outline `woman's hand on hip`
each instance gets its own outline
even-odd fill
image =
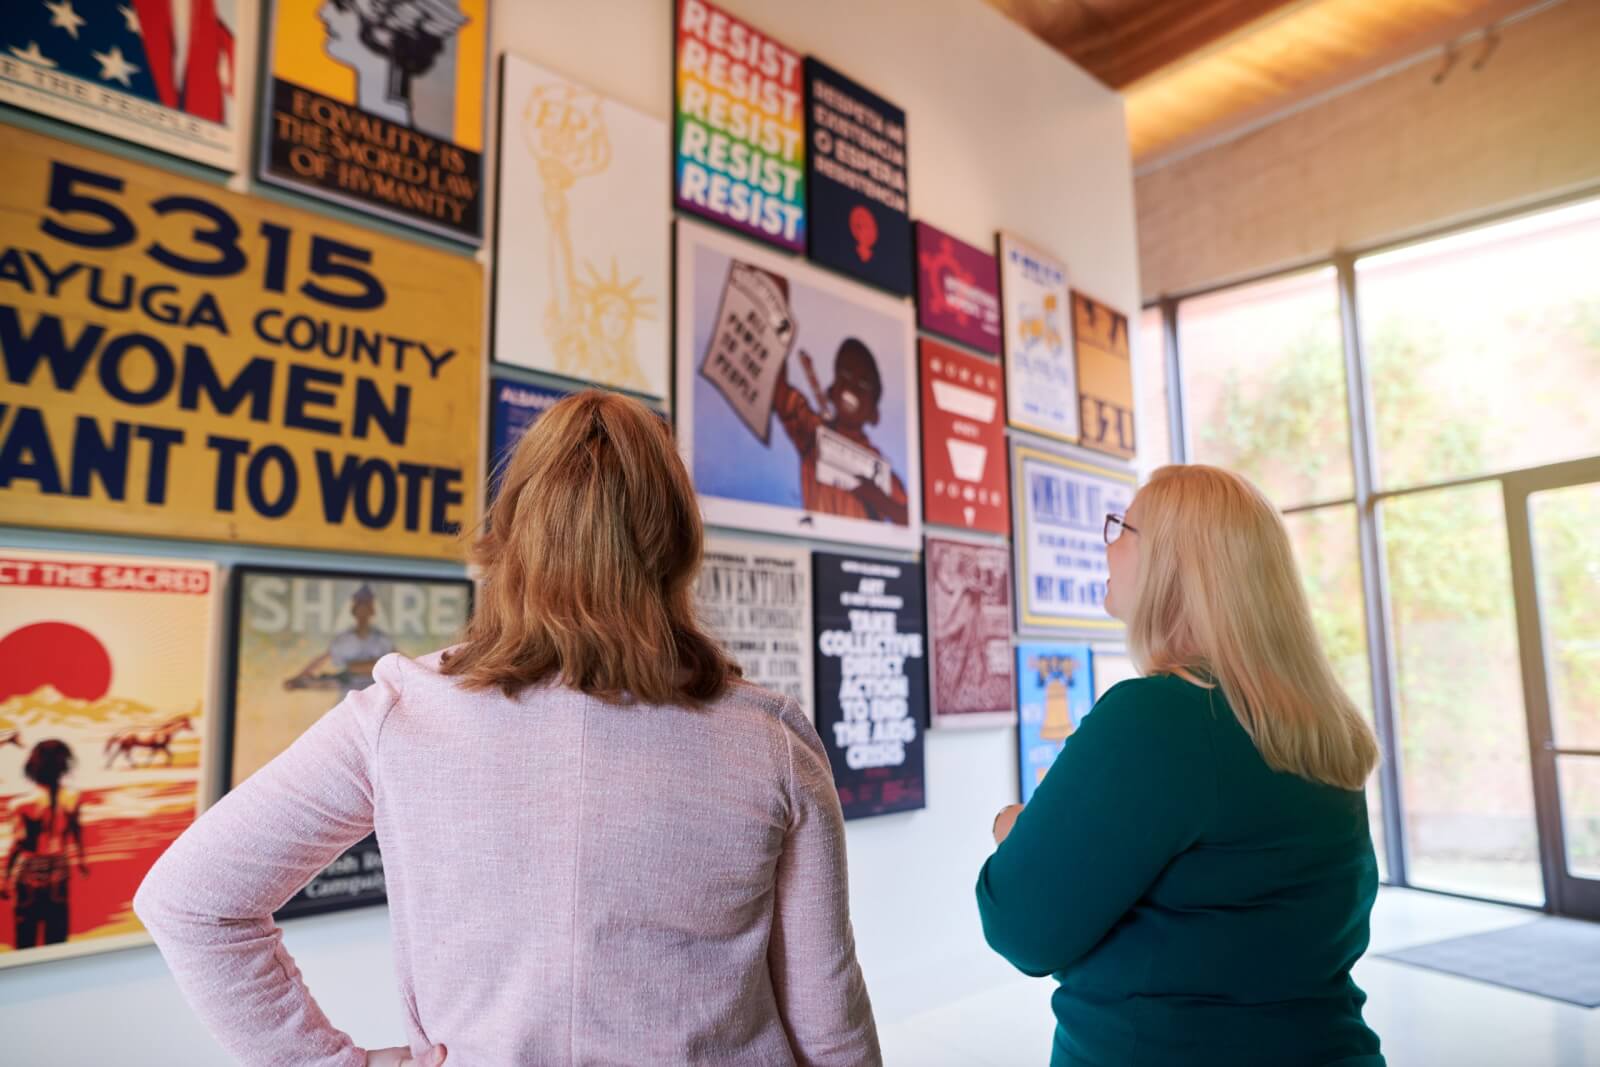
[[[430,1047],[419,1057],[413,1058],[408,1047],[402,1046],[368,1051],[366,1055],[366,1067],[439,1067],[445,1063],[447,1054],[445,1046],[441,1044]]]

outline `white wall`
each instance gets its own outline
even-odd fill
[[[810,53],[907,110],[912,213],[979,246],[991,246],[995,229],[1011,229],[1065,258],[1073,284],[1131,313],[1139,307],[1133,194],[1121,99],[978,0],[725,0],[725,6],[802,53]],[[991,848],[989,829],[994,812],[1017,797],[1015,730],[930,733],[926,747],[929,806],[923,811],[854,822],[849,827],[852,911],[861,961],[880,1022],[893,1021],[1000,982],[1015,974],[982,943],[972,891],[976,872]],[[154,950],[142,950],[0,972],[0,1059],[8,1063],[217,1063],[222,1056],[183,1007]],[[515,51],[665,120],[671,108],[673,4],[665,0],[496,0],[491,28],[495,51]],[[382,910],[290,923],[288,943],[330,1017],[364,1043],[395,1041],[402,1033]]]

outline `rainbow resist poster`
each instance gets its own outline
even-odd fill
[[[806,244],[804,142],[801,56],[703,0],[679,0],[677,22],[675,138],[675,204],[679,207],[792,251],[803,251]]]

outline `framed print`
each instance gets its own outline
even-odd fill
[[[1057,259],[1004,232],[999,237],[1003,331],[1003,352],[1008,391],[1008,419],[1015,428],[1075,443],[1080,433],[1075,362],[1068,344],[1068,290],[1066,269]]]
[[[1010,533],[1005,447],[1005,427],[1002,377],[1000,365],[928,338],[919,338],[924,519],[931,523],[1002,535]]]
[[[799,54],[705,0],[676,0],[674,202],[677,207],[788,251],[801,252],[806,248],[806,205],[802,62]]]
[[[906,113],[811,56],[804,60],[807,142],[806,165],[808,258],[899,295],[909,295],[912,288],[912,247],[908,203]]]
[[[815,720],[813,685],[812,571],[810,551],[773,542],[708,536],[695,592],[701,621],[717,636],[742,669],[746,681],[795,700],[809,719]]]
[[[134,894],[155,861],[205,807],[216,754],[212,688],[217,568],[210,562],[169,558],[39,551],[0,546],[0,814],[7,823],[8,852],[2,881],[9,893],[0,902],[0,968],[144,944],[149,940],[131,907]]]
[[[1016,721],[1011,639],[1011,571],[1009,549],[1003,544],[928,537],[925,544],[927,595],[931,724],[932,728],[1007,725]]]
[[[429,0],[413,3],[330,0],[265,0],[269,55],[261,102],[259,179],[470,245],[480,243],[483,224],[483,149],[489,0]]]
[[[709,524],[914,550],[919,547],[921,509],[912,320],[906,303],[841,280],[827,272],[680,219],[677,246],[677,388],[674,405],[678,438]]]
[[[1092,658],[1094,689],[1094,699],[1096,703],[1110,689],[1121,682],[1141,677],[1130,655],[1124,649],[1105,649],[1095,646],[1092,650]]]
[[[917,809],[926,805],[923,725],[926,720],[926,678],[922,568],[917,564],[816,552],[814,559],[817,728],[829,757],[846,820]]]
[[[1073,289],[1071,294],[1073,333],[1080,402],[1081,446],[1129,459],[1136,455],[1133,386],[1128,316]]]
[[[0,124],[6,179],[0,186],[0,268],[16,283],[0,289],[0,332],[10,373],[0,419],[0,524],[455,559],[463,553],[459,532],[478,512],[481,268],[471,260]]]
[[[501,57],[501,100],[494,281],[493,354],[496,361],[656,397],[668,393],[670,228],[669,179],[660,163],[669,150],[666,123],[627,107],[561,75],[513,55]]]
[[[240,169],[247,149],[259,14],[256,0],[212,0],[183,4],[109,0],[19,0],[8,5],[0,26],[0,101],[228,172]]]
[[[1021,803],[1027,804],[1069,738],[1092,709],[1094,701],[1090,649],[1088,645],[1024,641],[1016,649],[1019,719],[1018,742]]]
[[[914,227],[917,268],[917,302],[918,328],[970,346],[983,353],[998,356],[1001,351],[1001,329],[999,272],[996,257],[920,220]]]
[[[1122,624],[1104,612],[1108,574],[1103,525],[1107,512],[1124,513],[1135,494],[1136,478],[1130,471],[1013,441],[1012,452],[1012,496],[1015,513],[1014,536],[1019,631],[1070,630],[1097,632],[1120,630]]]
[[[234,608],[230,631],[230,721],[226,785],[232,789],[280,753],[347,695],[372,685],[375,662],[394,651],[414,658],[450,645],[460,637],[471,609],[472,583],[463,579],[405,577],[372,573],[243,567],[235,569]],[[324,870],[280,909],[277,917],[286,918],[377,903],[386,900],[382,864],[375,836],[369,835]]]

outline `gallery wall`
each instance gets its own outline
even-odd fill
[[[1050,250],[1069,267],[1072,285],[1125,312],[1137,308],[1139,293],[1132,183],[1120,99],[988,7],[968,0],[924,0],[915,4],[866,4],[829,0],[797,5],[768,0],[731,0],[723,6],[801,54],[812,54],[905,110],[908,119],[911,216],[991,251],[996,231],[1009,231]],[[892,1022],[1003,980],[1012,972],[983,946],[971,891],[977,869],[993,847],[988,831],[995,811],[1019,797],[1017,728],[1002,727],[925,734],[927,798],[922,810],[853,821],[848,825],[852,909],[862,966],[881,1021]],[[123,1057],[131,1043],[174,1064],[219,1062],[221,1056],[186,1012],[154,949],[146,948],[0,971],[0,1028],[68,1060]],[[491,9],[491,85],[500,52],[513,52],[666,122],[672,111],[674,13],[663,0],[496,0]],[[287,942],[330,1016],[363,1043],[386,1044],[402,1034],[382,909],[370,909],[292,921]],[[341,553],[120,538],[0,527],[7,543],[24,548],[129,551],[250,564],[371,568],[372,558]],[[381,561],[388,574],[445,577],[463,573],[457,565],[397,558]],[[485,130],[485,204],[494,203],[496,121],[492,105]],[[103,143],[23,118],[17,125],[101,147]],[[477,260],[494,263],[492,211]],[[909,562],[916,554],[876,548],[865,555]],[[555,380],[530,370],[508,376],[535,385]],[[833,550],[838,547],[791,537],[785,544]]]

